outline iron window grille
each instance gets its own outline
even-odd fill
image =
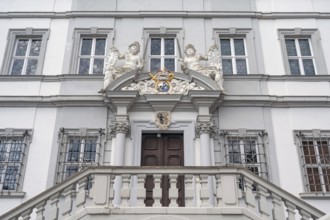
[[[323,132],[316,130],[312,132],[300,131],[295,134],[296,138],[296,142],[299,148],[300,155],[305,186],[305,190],[308,192],[317,193],[317,192],[326,193],[330,192],[330,139],[329,132]]]
[[[100,152],[102,145],[102,138],[104,134],[103,128],[98,130],[90,129],[70,130],[61,128],[59,135],[59,141],[60,149],[58,163],[56,184],[73,175],[82,170],[91,166],[96,166],[100,165]]]
[[[0,190],[5,191],[18,192],[22,190],[23,172],[24,174],[28,146],[31,139],[31,131],[25,130],[19,130],[7,129],[0,132]]]
[[[220,135],[222,139],[222,143],[224,150],[224,160],[227,165],[244,166],[252,172],[268,180],[268,170],[266,149],[267,141],[267,133],[264,131],[245,131],[244,129],[244,133],[240,132],[224,131],[221,132]]]

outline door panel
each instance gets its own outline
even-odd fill
[[[142,149],[141,166],[184,166],[183,141],[183,134],[163,134],[159,137],[157,137],[157,134],[143,134],[142,139]],[[162,196],[161,202],[162,206],[169,206],[169,197],[168,193],[170,186],[169,179],[169,175],[163,175],[161,180]],[[154,202],[152,194],[152,191],[154,187],[153,177],[148,175],[146,179],[145,188],[146,188],[147,196],[145,202],[146,206],[151,206]],[[177,202],[180,206],[184,206],[184,176],[179,176],[177,180],[177,187],[179,195]]]

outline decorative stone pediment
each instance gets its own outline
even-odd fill
[[[185,72],[187,74],[177,73],[173,73],[173,76],[169,79],[164,75],[159,74],[158,77],[154,77],[159,73],[138,73],[135,69],[134,71],[129,72],[113,81],[107,88],[107,91],[138,91],[140,95],[149,94],[180,94],[187,95],[189,90],[221,90],[215,81],[197,72],[190,70]]]

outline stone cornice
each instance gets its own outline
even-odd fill
[[[104,77],[104,75],[87,75],[67,74],[63,74],[61,75],[0,75],[0,82],[10,82],[31,81],[52,82],[71,81],[103,81]]]
[[[0,75],[0,82],[10,82],[31,81],[51,82],[74,81],[103,81],[104,75],[88,75],[66,74],[62,75],[23,75],[19,76],[5,75]],[[330,81],[330,75],[301,76],[285,75],[276,75],[254,74],[247,75],[224,75],[224,81],[243,81],[247,80],[250,81],[254,80],[259,81],[286,81],[307,82]],[[188,76],[181,73],[182,76]],[[180,72],[179,74],[175,73],[180,76]],[[141,78],[143,77],[141,74]],[[147,74],[142,74],[145,75]],[[140,74],[139,77],[140,79]]]
[[[330,12],[267,12],[245,11],[76,11],[54,12],[45,11],[35,12],[30,12],[28,11],[24,12],[14,11],[9,12],[0,12],[0,19],[21,18],[45,18],[60,19],[92,17],[97,18],[120,18],[124,17],[131,18],[158,17],[170,17],[193,18],[247,18],[270,19],[296,19],[301,18],[324,19],[330,19]]]
[[[65,107],[102,107],[106,106],[103,97],[99,95],[94,96],[0,96],[0,106],[3,107]]]
[[[283,96],[261,95],[221,95],[220,100],[214,105],[223,107],[262,107],[283,108],[308,107],[319,108],[330,107],[330,96]],[[106,107],[110,103],[106,103],[102,95],[97,95],[93,96],[89,95],[74,95],[70,96],[0,96],[0,107],[47,107],[51,108],[58,107]],[[144,111],[152,109],[147,100],[142,97],[139,97],[134,105],[134,110],[139,111]],[[195,109],[195,108],[189,100],[182,97],[181,101],[175,106],[176,111],[187,111]],[[165,99],[164,104],[168,101]]]

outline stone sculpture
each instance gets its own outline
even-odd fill
[[[128,52],[124,54],[120,54],[117,48],[113,47],[111,49],[107,57],[105,67],[104,88],[100,92],[104,92],[107,87],[112,81],[121,76],[131,71],[136,69],[138,70],[142,70],[143,68],[143,61],[140,57],[139,54],[140,50],[140,46],[139,42],[133,42],[129,47],[129,52]],[[117,61],[121,59],[125,59],[125,64],[121,67],[116,67]]]
[[[213,79],[217,83],[221,90],[224,90],[223,85],[223,76],[221,63],[220,54],[218,47],[215,45],[210,47],[208,54],[208,56],[203,56],[199,54],[196,54],[196,50],[194,46],[192,44],[188,44],[185,48],[185,58],[183,59],[179,59],[182,63],[181,67],[183,71],[187,70],[188,69],[193,70]],[[202,60],[208,61],[208,66],[204,66],[199,62]]]

